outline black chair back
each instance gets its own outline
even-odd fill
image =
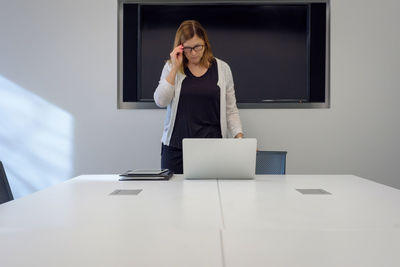
[[[256,158],[256,174],[285,174],[286,172],[286,158],[287,152],[285,151],[257,151]]]
[[[13,196],[7,178],[2,162],[0,160],[0,204],[13,200]]]

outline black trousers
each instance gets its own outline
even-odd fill
[[[161,146],[161,168],[164,169],[168,169],[174,171],[175,174],[183,174],[183,164],[182,149],[180,149],[168,146],[167,146],[163,144]]]

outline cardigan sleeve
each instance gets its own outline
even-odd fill
[[[228,64],[226,64],[226,73],[225,71],[226,77],[226,108],[227,126],[229,130],[232,135],[232,137],[236,136],[239,133],[243,133],[241,122],[238,109],[236,104],[236,100],[232,73]]]
[[[166,79],[169,74],[171,70],[171,66],[169,62],[167,62],[164,66],[159,82],[159,83],[153,95],[156,105],[160,107],[165,107],[169,104],[170,104],[174,96],[174,86],[169,83]]]

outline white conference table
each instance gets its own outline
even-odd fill
[[[206,266],[400,266],[400,190],[351,175],[269,175],[257,176],[255,180],[184,180],[180,174],[167,181],[138,181],[120,182],[117,175],[83,175],[23,198],[0,205],[0,266]],[[305,195],[295,189],[323,189],[331,194]],[[109,195],[117,189],[143,190],[136,195]]]

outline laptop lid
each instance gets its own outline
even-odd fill
[[[255,175],[256,158],[257,140],[253,138],[235,139],[205,138],[200,139],[191,138],[187,139],[183,139],[183,172],[185,179],[253,179]]]

